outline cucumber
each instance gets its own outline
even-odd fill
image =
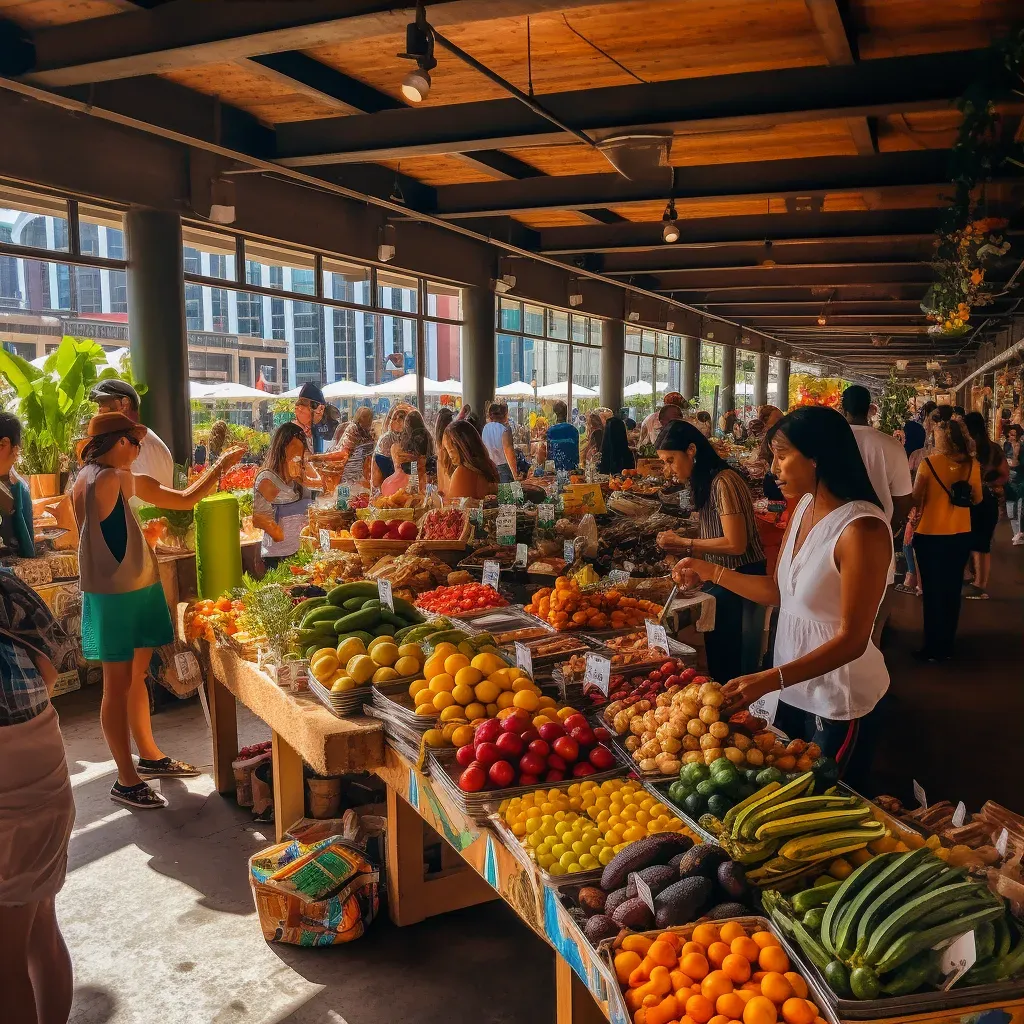
[[[882,992],[888,996],[899,996],[908,995],[915,992],[925,984],[932,972],[934,963],[938,958],[937,952],[932,950],[924,950],[911,959],[897,971],[892,973],[890,978],[882,988]]]
[[[971,913],[951,922],[920,931],[912,931],[904,933],[888,948],[876,965],[877,974],[886,974],[901,966],[921,951],[931,948],[944,940],[958,936],[972,930],[985,921],[994,920],[1006,912],[1001,902],[997,905]]]
[[[802,922],[794,919],[790,922],[794,937],[809,961],[820,971],[825,971],[830,961],[828,954],[813,935],[810,930],[806,928]]]
[[[416,626],[410,625],[396,631],[395,637],[396,643],[401,644],[406,641],[406,639],[413,630],[417,628]]]
[[[801,921],[805,928],[812,934],[820,934],[820,929],[821,923],[824,913],[823,907],[819,906],[806,911]]]
[[[327,593],[327,602],[340,608],[345,600],[359,596],[364,598],[376,597],[378,593],[376,582],[358,581],[341,584]]]
[[[370,632],[380,624],[380,613],[374,610],[361,611],[348,614],[337,619],[333,624],[338,634],[364,630]]]
[[[842,881],[830,881],[826,883],[817,885],[797,893],[791,899],[792,907],[799,913],[804,913],[813,908],[819,907],[824,908],[841,887]]]
[[[401,598],[393,597],[393,604],[395,612],[412,624],[420,624],[424,622],[424,618],[421,612],[411,603]]]
[[[337,616],[337,610],[334,606],[325,604],[323,607],[316,608],[307,613],[302,620],[301,624],[301,628],[308,629],[317,623],[323,621],[334,621]]]
[[[978,894],[970,897],[952,901],[921,917],[915,924],[919,929],[932,927],[953,919],[978,908],[984,902],[979,900]]]
[[[886,910],[892,906],[896,901],[905,902],[920,889],[924,887],[942,872],[943,862],[936,858],[930,858],[925,860],[908,875],[898,880],[879,894],[861,914],[857,923],[857,937],[855,949],[859,952],[863,952],[871,935],[885,918]]]
[[[390,623],[391,625],[400,629],[405,628],[408,624],[406,620],[400,616],[387,610],[386,608],[382,608],[379,613],[383,623]]]
[[[304,616],[314,609],[322,606],[327,603],[326,597],[312,597],[302,601],[293,608],[290,614],[290,618],[292,622],[300,622]]]
[[[881,988],[878,976],[870,967],[856,967],[850,974],[850,987],[855,998],[862,1000],[872,1000],[877,998]]]
[[[362,599],[359,610],[366,611],[381,611],[384,607],[378,597],[375,597],[367,599]]]
[[[319,644],[313,644],[305,649],[304,656],[307,660],[311,658],[317,651],[322,649],[322,646]]]
[[[996,946],[996,938],[995,927],[992,922],[983,922],[975,931],[975,937],[977,962],[988,960],[994,953]]]
[[[849,971],[841,961],[833,960],[828,963],[823,972],[825,979],[832,990],[839,998],[848,999],[853,995],[850,985]]]
[[[340,607],[349,612],[354,612],[360,610],[363,606],[364,602],[364,598],[360,597],[356,597],[345,600]]]
[[[393,639],[394,627],[392,624],[384,623],[374,629],[374,636],[377,638],[388,637]]]

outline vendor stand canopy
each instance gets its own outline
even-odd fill
[[[205,394],[192,396],[197,398],[201,401],[232,401],[249,402],[270,400],[276,397],[264,391],[234,382],[227,382],[210,386]]]
[[[495,392],[496,397],[515,399],[524,398],[534,398],[534,388],[527,383],[522,381],[515,381],[511,383],[497,388]]]
[[[643,397],[651,395],[652,391],[652,386],[651,382],[645,381],[637,381],[624,388],[623,394],[625,398],[638,397]],[[667,382],[659,381],[654,384],[655,391],[660,394],[665,392],[668,387]],[[574,386],[574,393],[577,389]]]
[[[200,400],[207,396],[216,385],[207,384],[189,380],[189,394],[190,400]]]
[[[417,391],[417,379],[415,374],[406,374],[391,381],[383,382],[370,389],[375,396],[402,396],[415,395]],[[452,379],[442,382],[424,376],[423,381],[423,391],[425,395],[461,394],[461,383]]]
[[[539,399],[552,398],[559,398],[566,399],[568,395],[568,383],[563,381],[537,388],[536,394]],[[599,398],[599,392],[582,385],[572,384],[572,394],[574,399],[589,398]]]

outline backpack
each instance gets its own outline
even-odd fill
[[[950,503],[955,507],[970,508],[974,504],[972,490],[969,479],[955,481],[947,488],[932,466],[929,457],[925,461],[933,476],[948,496]]]

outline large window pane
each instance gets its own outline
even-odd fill
[[[0,240],[27,247],[69,252],[68,215],[67,204],[65,200],[43,196],[0,185]]]
[[[235,280],[235,240],[232,236],[188,225],[183,225],[182,232],[185,273],[189,273],[226,280]]]
[[[326,257],[322,260],[323,274],[323,297],[369,306],[371,299],[370,268]]]
[[[754,382],[756,362],[756,358],[753,354],[740,350],[736,351],[735,396],[735,407],[737,414],[742,420],[746,421],[756,416],[756,407],[754,403]]]
[[[457,286],[428,281],[426,285],[427,306],[426,313],[430,316],[452,320],[462,320],[462,290]]]
[[[570,316],[571,338],[572,342],[577,345],[589,345],[588,318],[583,316],[574,314]]]
[[[699,405],[701,409],[710,413],[716,419],[721,413],[719,393],[723,381],[722,370],[722,347],[702,340],[700,346]]]
[[[569,315],[565,312],[549,308],[547,311],[547,336],[554,339],[564,340],[568,340],[569,334]]]
[[[524,333],[538,337],[544,337],[545,331],[545,312],[543,307],[528,304],[524,304],[523,309],[523,329]]]
[[[500,329],[510,331],[520,331],[523,325],[522,304],[516,300],[501,298],[499,302],[498,317],[498,325]]]
[[[315,259],[313,254],[257,241],[246,240],[244,245],[247,264],[252,264],[254,269],[247,271],[247,280],[268,287],[301,294],[313,295],[316,291],[315,278]],[[258,269],[259,278],[255,277]]]
[[[377,276],[377,303],[382,308],[411,313],[418,312],[418,282],[416,278],[378,271]]]
[[[778,389],[778,372],[779,360],[775,357],[769,357],[768,362],[767,402],[785,412],[788,408],[788,395],[786,401],[780,401]]]
[[[625,342],[624,347],[627,352],[641,352],[642,334],[641,329],[627,324],[625,328]]]
[[[624,404],[628,411],[629,416],[639,423],[653,410],[656,400],[654,389],[654,359],[648,356],[627,352],[624,358],[623,384],[624,388]]]
[[[600,350],[573,346],[573,387],[572,400],[573,406],[581,411],[597,408],[600,403],[599,394],[588,394],[588,392],[599,392],[600,384]]]

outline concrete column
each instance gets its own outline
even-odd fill
[[[719,394],[719,416],[723,415],[735,408],[736,349],[727,345],[722,347],[722,383]]]
[[[682,360],[682,394],[685,399],[696,401],[699,396],[700,357],[700,339],[695,337],[685,337],[683,341]]]
[[[610,409],[617,415],[624,402],[623,391],[625,323],[619,319],[603,323],[602,347],[600,361],[600,401],[602,406]]]
[[[788,412],[789,406],[789,391],[790,365],[790,359],[786,358],[779,358],[777,364],[778,389],[777,392],[777,406],[784,413]]]
[[[464,316],[462,339],[462,369],[463,401],[470,403],[472,410],[482,417],[488,402],[493,398],[496,385],[495,364],[495,331],[496,301],[494,293],[486,289],[475,287],[467,287],[463,290]]]
[[[755,354],[755,368],[754,387],[753,406],[758,407],[767,404],[768,368],[768,355],[764,353]]]
[[[128,251],[127,288],[132,368],[135,377],[149,388],[141,403],[141,421],[154,430],[168,446],[176,463],[186,463],[191,457],[192,450],[182,252],[180,220],[176,213],[134,207],[125,214],[125,228]]]

